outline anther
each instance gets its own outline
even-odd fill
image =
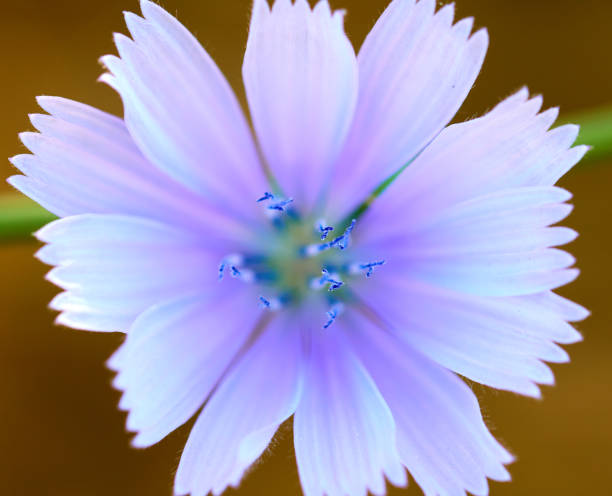
[[[332,248],[337,247],[341,250],[345,250],[348,246],[350,241],[350,235],[356,224],[356,220],[353,219],[342,235],[326,243],[318,245],[314,244],[305,246],[300,249],[300,253],[302,256],[309,257],[315,256],[322,252]]]
[[[380,266],[384,265],[386,262],[385,260],[379,260],[381,261],[376,261],[368,263],[362,264],[356,264],[356,270],[352,271],[355,272],[366,270],[366,277],[371,277],[373,273],[374,268]]]
[[[270,210],[274,210],[278,211],[283,212],[285,211],[285,207],[293,202],[293,201],[292,197],[288,199],[279,201],[268,206],[269,211]]]
[[[321,219],[315,226],[320,234],[320,238],[323,242],[328,236],[330,232],[334,230],[334,228],[330,226],[327,226],[325,222]]]
[[[265,192],[263,196],[256,201],[259,203],[268,200],[274,199],[274,195],[273,194],[269,192]]]
[[[219,280],[223,279],[225,269],[228,265],[233,267],[240,266],[245,262],[244,256],[237,254],[233,254],[225,257],[221,262],[219,268],[219,277],[218,275]]]
[[[323,274],[320,280],[321,286],[327,283],[331,284],[328,289],[331,293],[332,292],[338,289],[343,286],[344,282],[342,282],[336,274],[331,275],[327,269],[323,268],[321,273]]]
[[[344,306],[343,307],[342,303],[337,303],[326,313],[328,317],[328,321],[323,325],[323,328],[326,329],[330,327],[334,322],[338,316],[343,310]]]
[[[263,296],[259,296],[260,306],[265,309],[272,311],[277,311],[281,309],[287,305],[290,301],[290,296],[285,293],[277,297],[273,298],[267,298]]]
[[[236,278],[248,283],[253,283],[256,279],[256,274],[252,270],[243,268],[239,269],[235,266],[232,265],[230,268],[232,277]]]
[[[278,200],[268,206],[268,210],[280,212],[285,212],[287,205],[293,203],[293,198],[283,199],[278,199],[270,192],[265,192],[263,196],[256,200],[259,203],[264,202],[270,200]]]
[[[267,309],[271,311],[275,311],[279,310],[282,306],[282,304],[280,300],[275,298],[273,299],[268,299],[260,295],[259,300],[262,308],[263,308]]]

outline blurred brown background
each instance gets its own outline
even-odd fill
[[[66,496],[171,496],[172,477],[189,430],[183,428],[155,447],[144,451],[129,449],[123,414],[115,409],[120,395],[110,387],[111,374],[102,364],[123,339],[118,335],[97,335],[52,326],[53,314],[45,307],[57,290],[43,279],[46,268],[31,257],[38,244],[28,241],[0,246],[0,260],[3,281],[0,285],[0,490],[3,494]],[[562,185],[574,192],[576,209],[568,223],[582,234],[571,247],[583,272],[580,279],[562,292],[590,308],[594,315],[579,327],[586,341],[571,347],[572,364],[555,367],[557,387],[545,389],[543,402],[482,389],[477,389],[491,429],[519,458],[511,468],[514,481],[510,484],[492,484],[492,495],[541,495],[612,494],[609,479],[612,468],[612,381],[611,288],[612,268],[609,257],[612,171],[612,158],[608,163],[584,164],[564,179]],[[598,0],[457,0],[459,16],[475,16],[477,26],[488,26],[492,44],[482,74],[459,117],[466,118],[483,112],[526,82],[533,91],[544,93],[547,106],[561,105],[563,115],[612,102],[612,1]],[[16,133],[30,128],[26,113],[37,111],[34,96],[43,94],[67,96],[120,114],[119,99],[106,87],[95,82],[101,70],[96,58],[113,51],[111,32],[124,31],[121,10],[139,10],[136,0],[85,2],[78,0],[2,0],[0,23],[3,113],[0,122],[0,157],[24,152]],[[163,0],[162,5],[175,14],[199,37],[240,93],[240,67],[247,31],[251,0]],[[300,495],[289,427],[285,427],[264,459],[243,482],[239,495]],[[348,9],[347,31],[358,46],[388,1],[334,0],[332,6]],[[0,177],[13,173],[8,162],[2,163]],[[414,484],[408,491],[391,494],[421,494]],[[1,182],[0,193],[11,191],[9,186]]]

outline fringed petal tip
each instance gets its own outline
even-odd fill
[[[583,321],[589,317],[591,316],[591,312],[587,309],[583,307],[582,306],[572,302],[575,307],[575,315],[568,319],[571,322],[579,322]]]
[[[31,197],[28,191],[27,183],[28,178],[24,175],[20,174],[16,174],[7,178],[7,183],[20,192],[29,197]],[[14,157],[8,160],[15,166],[19,168],[16,162],[17,157]]]
[[[504,109],[508,106],[521,102],[530,104],[539,112],[539,116],[547,115],[549,123],[548,128],[548,132],[561,132],[566,136],[567,150],[580,155],[579,161],[586,153],[592,149],[592,145],[584,144],[573,146],[579,135],[581,127],[579,124],[569,123],[561,124],[553,126],[560,114],[560,108],[557,106],[542,110],[543,104],[543,96],[540,94],[531,94],[527,86],[523,86],[517,91],[509,97],[502,101],[494,110],[500,110]]]
[[[110,330],[97,328],[94,324],[88,327],[84,324],[90,317],[87,312],[71,311],[61,311],[54,320],[54,325],[72,330],[85,330],[91,332],[122,332],[117,329]],[[53,311],[60,311],[50,304],[48,308]]]
[[[44,226],[38,230],[34,232],[34,236],[40,241],[44,243],[51,243],[55,237],[57,232],[60,231],[61,233],[61,226],[58,226],[54,221]],[[39,256],[41,249],[34,255]]]

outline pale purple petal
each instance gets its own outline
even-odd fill
[[[503,465],[511,462],[513,458],[491,435],[483,421],[476,398],[467,385],[454,375],[426,358],[381,328],[377,328],[364,321],[350,326],[345,331],[380,390],[392,413],[397,427],[397,446],[402,461],[427,496],[464,495],[466,490],[477,496],[488,495],[487,478],[503,481],[509,480],[510,476]]]
[[[488,45],[488,35],[484,29],[470,36],[473,19],[464,19],[453,25],[454,8],[452,4],[441,8],[434,16],[435,0],[394,0],[368,36],[359,53],[359,98],[354,121],[342,155],[335,170],[329,197],[330,208],[335,212],[346,214],[367,197],[378,184],[412,159],[448,124],[463,102],[479,73]]]
[[[211,492],[218,496],[229,486],[237,486],[247,468],[263,453],[280,424],[293,414],[301,395],[304,354],[301,334],[288,316],[279,316],[268,324],[266,319],[261,322],[263,333],[245,353],[216,390],[200,415],[191,433],[180,462],[175,482],[175,493],[181,495],[204,496]],[[218,331],[225,332],[224,328]]]
[[[556,110],[536,115],[542,103],[538,99],[528,100],[526,92],[521,91],[501,104],[483,118],[447,128],[373,204],[360,221],[365,235],[362,242],[375,256],[394,261],[394,276],[420,280],[451,289],[484,296],[509,296],[538,293],[559,287],[573,280],[578,273],[572,266],[575,260],[568,254],[553,247],[572,241],[577,234],[568,229],[547,227],[562,220],[572,209],[563,202],[570,198],[568,192],[543,183],[541,171],[548,177],[560,161],[566,169],[568,151],[576,136],[575,126],[565,126],[547,132],[556,117]],[[397,212],[406,212],[399,218]]]
[[[337,157],[351,122],[357,95],[357,65],[353,49],[343,30],[343,12],[332,13],[326,0],[320,1],[312,11],[306,0],[297,0],[293,6],[290,0],[276,0],[271,12],[265,0],[255,0],[254,9],[243,69],[243,76],[254,125],[264,154],[274,175],[287,195],[293,197],[300,206],[307,210],[316,201],[329,175],[331,166]]]
[[[361,290],[360,295],[376,313],[387,328],[391,329],[403,340],[438,363],[477,382],[493,387],[531,396],[539,397],[540,393],[537,384],[554,384],[553,374],[543,362],[568,362],[568,354],[554,342],[571,343],[579,340],[580,336],[558,311],[543,308],[539,301],[545,299],[543,294],[503,298],[479,297],[437,288],[423,283],[387,279],[379,275],[374,282]]]
[[[548,226],[561,220],[571,211],[571,207],[563,202],[570,196],[563,190],[551,187],[533,187],[502,191],[458,204],[428,218],[423,217],[420,211],[413,209],[402,220],[406,227],[382,219],[382,210],[375,207],[361,220],[369,227],[361,240],[363,249],[393,264],[392,276],[409,280],[421,280],[443,287],[484,296],[508,296],[536,293],[555,288],[573,280],[577,274],[576,269],[569,269],[574,263],[574,257],[554,247],[574,240],[577,234],[571,229]],[[381,206],[386,200],[381,198]]]
[[[143,218],[113,215],[85,214],[54,221],[37,233],[38,238],[48,244],[36,254],[43,262],[57,266],[46,276],[50,281],[66,290],[53,300],[51,307],[62,312],[57,322],[73,327],[97,331],[127,331],[137,315],[152,305],[183,293],[212,288],[218,283],[218,266],[223,247],[203,246],[198,236],[176,227]]]
[[[141,5],[145,19],[130,13],[126,14],[126,22],[134,40],[116,34],[115,41],[121,58],[106,56],[101,59],[111,74],[106,74],[101,78],[118,91],[123,99],[127,127],[138,146],[150,161],[189,188],[220,203],[229,211],[246,218],[258,218],[259,212],[251,203],[268,188],[246,120],[230,87],[213,61],[193,36],[175,19],[157,5],[147,0],[142,0]]]
[[[550,130],[559,112],[554,108],[538,114],[542,104],[541,98],[528,99],[528,91],[524,89],[501,103],[485,116],[467,122],[449,126],[439,136],[399,177],[372,207],[381,213],[403,209],[419,220],[422,216],[435,217],[442,210],[464,201],[501,191],[524,187],[550,186],[586,153],[587,147],[570,148],[575,141],[578,131],[577,126],[567,125]]]
[[[399,193],[403,187],[409,197],[412,187],[401,178],[389,188],[389,197],[382,196],[361,221],[369,227],[361,241],[363,246],[387,261],[387,269],[359,288],[360,295],[384,322],[408,343],[438,363],[475,381],[494,387],[536,397],[540,394],[537,384],[553,384],[554,377],[543,361],[562,362],[568,359],[566,353],[554,344],[574,342],[580,337],[566,321],[576,319],[576,310],[548,291],[573,279],[577,274],[576,269],[566,269],[575,261],[567,253],[551,247],[571,241],[577,236],[572,230],[548,226],[562,220],[572,209],[564,203],[570,196],[566,191],[552,186],[516,185],[510,189],[479,189],[480,196],[447,202],[444,195],[453,190],[445,185],[425,196],[418,194],[427,215],[422,212],[420,201],[412,205]],[[402,225],[384,220],[395,209],[405,209],[408,213],[402,220]],[[491,161],[496,166],[504,167],[503,162]],[[513,174],[520,162],[507,172]],[[414,164],[417,168],[425,153]]]
[[[125,342],[109,361],[109,366],[118,372],[113,385],[124,392],[119,406],[128,412],[127,429],[137,433],[131,444],[138,447],[147,447],[159,441],[194,415],[201,407],[249,336],[256,328],[261,312],[257,310],[252,292],[238,283],[234,283],[176,298],[153,306],[138,316],[131,326]]]
[[[61,217],[89,213],[124,214],[157,219],[205,231],[209,234],[237,239],[248,234],[246,227],[188,190],[159,170],[144,158],[134,143],[122,120],[92,107],[69,100],[55,97],[39,97],[38,102],[50,115],[34,114],[30,119],[40,133],[21,133],[21,139],[33,154],[13,157],[11,161],[25,176],[16,175],[8,179],[10,183],[53,213]]]
[[[400,462],[396,447],[396,429],[390,410],[367,372],[351,350],[348,342],[336,328],[328,331],[312,330],[311,352],[303,396],[294,418],[294,440],[300,479],[306,496],[350,496],[365,495],[368,490],[377,495],[385,493],[385,474],[394,485],[403,486],[407,483],[405,472]]]

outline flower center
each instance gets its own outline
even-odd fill
[[[329,225],[323,220],[303,219],[295,208],[292,199],[284,199],[267,192],[256,202],[263,204],[269,214],[274,229],[268,241],[258,253],[244,254],[232,254],[224,257],[219,267],[219,280],[223,279],[226,273],[244,282],[261,285],[260,305],[271,311],[277,311],[289,306],[299,304],[316,293],[325,300],[330,309],[323,327],[328,328],[353,298],[350,283],[351,279],[357,276],[370,278],[374,269],[385,264],[384,259],[368,262],[356,261],[351,257],[350,248],[353,232],[358,222],[353,219],[349,225],[339,228]]]

